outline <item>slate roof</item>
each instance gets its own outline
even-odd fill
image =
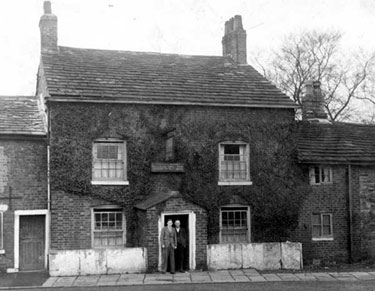
[[[370,165],[375,164],[375,126],[347,123],[319,124],[300,122],[298,130],[298,161],[302,163],[338,164],[357,164]]]
[[[0,135],[24,135],[41,136],[45,136],[46,134],[44,127],[42,116],[38,108],[38,104],[36,98],[32,96],[0,96]]]
[[[184,55],[137,52],[85,49],[64,47],[59,47],[59,53],[42,53],[42,67],[45,73],[50,100],[59,100],[111,102],[194,105],[265,107],[295,108],[296,104],[249,65],[235,65],[231,59],[217,56],[188,56]]]

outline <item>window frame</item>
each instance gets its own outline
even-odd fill
[[[229,243],[227,242],[223,242],[223,214],[222,216],[223,210],[229,212],[230,210],[237,211],[241,211],[246,210],[247,216],[246,221],[247,219],[247,235],[246,233],[247,242],[233,242],[236,243],[251,243],[251,215],[250,206],[246,205],[235,204],[231,204],[229,205],[225,205],[220,207],[219,228],[220,229],[219,236],[219,243],[222,244]]]
[[[129,185],[128,177],[127,172],[127,146],[125,141],[119,139],[109,138],[107,139],[97,139],[93,141],[92,148],[92,175],[91,184],[94,185]],[[101,160],[96,158],[97,146],[97,145],[101,144],[116,144],[122,147],[123,157],[122,156],[123,170],[123,178],[113,179],[96,179],[95,176],[95,161],[97,160]]]
[[[250,158],[249,143],[248,143],[241,141],[223,141],[225,142],[220,142],[218,145],[218,185],[221,186],[229,186],[252,185],[250,174]],[[241,147],[242,145],[244,148],[244,152],[243,156],[246,163],[246,178],[244,179],[223,179],[222,176],[222,162],[224,161],[223,156],[224,158],[224,149],[226,145],[236,145]],[[241,155],[240,153],[239,156]]]
[[[333,217],[332,213],[328,213],[325,212],[321,213],[312,213],[311,218],[311,230],[312,240],[315,241],[330,241],[334,240],[333,227]],[[329,223],[330,230],[330,234],[328,235],[324,235],[323,233],[324,221],[323,217],[325,216],[329,216],[329,220],[330,224]],[[314,236],[314,230],[313,232],[314,226],[319,226],[320,228],[321,235],[319,236]],[[313,217],[319,215],[320,217],[320,224],[314,224]]]
[[[310,166],[309,171],[310,186],[311,185],[328,185],[333,183],[333,174],[332,167],[328,165],[317,165],[313,166]],[[328,173],[329,181],[322,181],[322,179],[324,172],[325,169],[328,169]],[[319,173],[319,182],[315,182],[317,181],[315,172],[318,167]]]
[[[118,248],[125,248],[126,244],[126,219],[125,215],[124,208],[117,205],[105,205],[107,206],[93,207],[91,210],[91,245],[93,249],[102,249],[111,248],[109,249]],[[96,246],[95,243],[95,233],[98,232],[106,232],[104,231],[99,231],[95,229],[96,222],[95,217],[95,213],[100,212],[109,212],[112,210],[121,210],[122,218],[122,245],[104,246]],[[114,230],[108,230],[108,232],[109,232]]]

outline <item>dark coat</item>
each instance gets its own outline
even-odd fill
[[[186,248],[187,242],[187,235],[185,229],[180,227],[180,228],[178,233],[176,229],[177,241],[177,243],[182,245],[185,249]]]

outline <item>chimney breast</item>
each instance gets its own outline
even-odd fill
[[[241,64],[247,64],[246,40],[246,32],[243,28],[242,22],[242,18],[240,15],[236,15],[228,21],[225,22],[225,33],[222,39],[223,51],[223,56],[231,56],[236,63]]]
[[[324,97],[321,91],[320,85],[321,85],[320,81],[307,81],[305,87],[305,94],[302,100],[302,116],[303,120],[315,120],[320,121],[324,120],[327,121],[327,115],[324,108]]]
[[[41,16],[39,24],[41,37],[41,52],[54,52],[58,51],[57,38],[57,19],[56,15],[52,14],[51,3],[50,1],[45,1],[43,6],[44,10],[44,14]]]

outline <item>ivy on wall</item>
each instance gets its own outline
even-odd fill
[[[208,210],[208,239],[210,244],[218,242],[220,206],[230,203],[234,196],[251,206],[252,218],[252,232],[254,241],[276,241],[286,239],[289,231],[295,227],[300,206],[309,189],[305,175],[294,162],[295,144],[293,113],[287,110],[256,109],[250,110],[245,109],[229,112],[221,108],[205,108],[141,105],[99,104],[50,104],[51,126],[50,144],[51,148],[51,188],[82,196],[89,195],[116,204],[123,205],[127,211],[127,217],[135,217],[133,206],[147,197],[153,189],[153,177],[150,171],[151,162],[164,161],[165,132],[175,127],[175,142],[176,152],[175,161],[185,165],[185,172],[178,186],[180,192],[186,199],[203,207]],[[91,186],[92,152],[93,140],[104,137],[121,138],[127,142],[127,153],[129,186]],[[232,140],[243,140],[250,143],[250,170],[253,186],[218,186],[218,142]],[[136,219],[129,220],[128,230],[130,237],[137,226]],[[133,244],[139,243],[140,239],[134,237]]]

